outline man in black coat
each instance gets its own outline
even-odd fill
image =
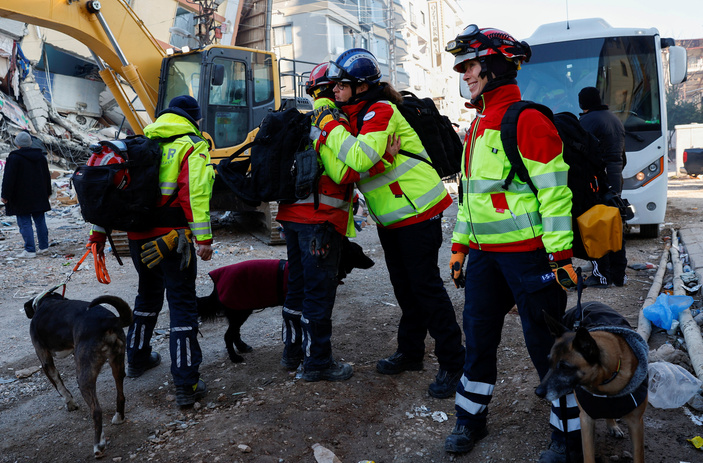
[[[51,209],[49,199],[51,192],[51,180],[47,160],[41,149],[32,147],[32,139],[28,132],[20,132],[15,138],[15,145],[19,148],[10,153],[6,162],[2,185],[1,201],[6,205],[6,215],[16,215],[18,226],[24,241],[24,251],[16,257],[21,258],[33,258],[37,255],[47,252],[49,244],[48,239],[48,232],[44,213]],[[38,249],[35,247],[34,232],[32,225],[32,220],[36,228]]]
[[[608,182],[615,192],[621,193],[623,180],[622,171],[626,162],[625,153],[625,129],[621,121],[609,110],[608,106],[602,103],[600,93],[596,87],[584,87],[579,94],[579,105],[584,112],[580,116],[580,122],[582,126],[599,140],[599,147],[606,165],[606,173]],[[585,286],[604,288],[614,284],[622,287],[626,281],[625,271],[627,264],[624,237],[621,251],[610,253],[603,257],[593,261],[593,274],[586,279]]]

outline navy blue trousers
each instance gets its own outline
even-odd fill
[[[284,355],[295,358],[301,349],[304,355],[303,366],[306,371],[318,371],[329,367],[333,360],[331,345],[332,324],[331,319],[338,283],[337,275],[341,253],[342,236],[329,223],[321,224],[307,224],[282,221],[287,248],[289,278],[288,283],[288,290],[283,310],[283,329]],[[313,255],[310,248],[314,243],[329,247],[326,256]]]
[[[463,326],[466,339],[466,359],[463,376],[457,388],[456,405],[457,423],[473,427],[485,426],[488,408],[497,378],[497,350],[500,344],[505,315],[516,305],[521,321],[525,343],[532,362],[541,380],[549,369],[548,357],[554,340],[547,327],[543,311],[560,321],[565,311],[567,298],[566,292],[557,283],[549,266],[546,254],[543,249],[527,252],[489,252],[471,249],[468,255],[466,274],[465,301],[463,316]],[[567,411],[559,411],[558,400],[553,403],[550,422],[557,431],[563,428],[560,417],[564,414],[568,418],[568,431],[579,431],[578,410],[573,394],[569,394]]]
[[[428,333],[435,339],[435,352],[441,368],[450,371],[456,371],[462,368],[464,361],[464,347],[462,343],[461,330],[457,322],[453,305],[447,294],[438,266],[438,254],[442,241],[441,214],[432,219],[412,225],[392,229],[378,228],[378,235],[384,251],[385,259],[395,296],[402,311],[397,334],[398,351],[413,359],[423,359],[425,352],[425,339]]]
[[[192,385],[197,384],[199,377],[199,366],[202,361],[202,353],[197,339],[198,327],[198,319],[195,284],[197,272],[197,258],[193,258],[188,269],[180,270],[181,255],[175,252],[166,255],[162,262],[151,269],[140,261],[141,245],[151,240],[130,240],[129,244],[131,257],[139,276],[138,291],[134,306],[134,317],[127,334],[127,356],[129,364],[138,365],[144,363],[151,353],[150,340],[164,301],[164,289],[168,301],[170,317],[170,343],[171,371],[175,386]],[[191,250],[194,254],[194,247],[190,243]]]

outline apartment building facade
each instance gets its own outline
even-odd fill
[[[385,80],[392,83],[396,89],[410,91],[421,97],[432,97],[440,110],[454,121],[468,122],[468,113],[459,94],[459,75],[452,71],[453,58],[443,50],[445,45],[461,29],[463,12],[456,0],[273,0],[271,14],[271,48],[281,60],[283,78],[282,91],[287,94],[301,94],[300,84],[285,76],[294,70],[298,74],[306,72],[304,62],[310,65],[333,60],[346,49],[357,47],[369,49],[378,59]]]

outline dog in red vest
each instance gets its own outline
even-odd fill
[[[252,351],[252,347],[242,341],[240,333],[241,327],[254,311],[283,305],[287,292],[288,270],[287,260],[265,259],[246,261],[219,268],[208,273],[214,283],[212,294],[197,298],[198,313],[202,321],[207,322],[216,320],[224,315],[230,324],[225,333],[224,338],[227,351],[232,362],[237,363],[243,362],[244,358],[236,352],[247,353]],[[361,246],[344,238],[338,274],[340,282],[355,268],[368,269],[374,265],[374,261],[364,254]]]

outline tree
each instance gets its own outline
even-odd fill
[[[669,86],[666,92],[668,129],[673,132],[675,125],[680,125],[694,123],[703,123],[703,110],[700,106],[688,101],[683,101],[680,97],[678,89],[679,85],[674,86]]]

